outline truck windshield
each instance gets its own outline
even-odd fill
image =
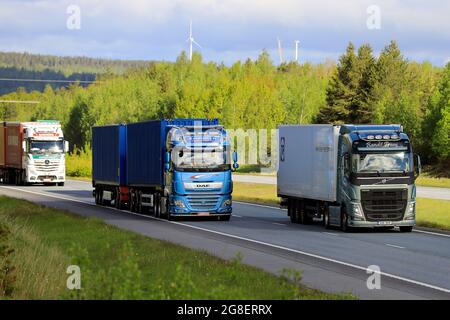
[[[63,141],[31,141],[30,144],[30,152],[33,153],[62,153],[64,148]]]
[[[189,149],[185,148],[183,149],[172,153],[172,160],[176,169],[180,171],[223,171],[229,169],[229,165],[226,160],[226,151],[222,148],[210,149],[212,148],[198,149]]]
[[[353,171],[359,173],[363,173],[378,172],[376,173],[385,172],[399,171],[402,172],[410,172],[412,168],[412,163],[410,153],[400,152],[399,153],[369,154],[354,154],[352,163]]]

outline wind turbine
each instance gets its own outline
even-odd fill
[[[189,38],[187,40],[189,43],[189,61],[192,61],[193,48],[193,44],[197,45],[199,48],[203,48],[194,40],[192,33],[192,20],[190,20]]]
[[[295,40],[295,61],[298,62],[298,46],[300,41],[299,40]]]
[[[283,58],[283,54],[282,49],[281,42],[279,38],[277,38],[278,45],[278,49],[280,64],[282,64],[284,59]]]

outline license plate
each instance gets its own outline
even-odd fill
[[[393,223],[390,221],[380,221],[379,220],[378,225],[390,225]]]
[[[200,212],[196,214],[199,216],[208,216],[211,214],[208,212]]]

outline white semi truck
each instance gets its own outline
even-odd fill
[[[326,227],[335,226],[347,231],[352,227],[385,228],[397,227],[403,232],[410,232],[415,224],[416,179],[420,173],[420,159],[418,155],[413,154],[410,141],[400,125],[288,125],[279,127],[279,167],[277,179],[277,193],[288,210],[291,221],[295,223],[308,223],[315,219],[321,219]]]
[[[68,142],[64,138],[60,123],[57,121],[46,120],[34,122],[6,122],[0,123],[0,178],[3,183],[20,185],[29,184],[56,184],[63,187],[65,180],[65,153],[68,152]]]

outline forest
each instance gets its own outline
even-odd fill
[[[369,44],[356,48],[351,42],[337,63],[327,62],[318,64],[290,62],[276,66],[264,49],[256,60],[238,61],[229,66],[212,62],[203,62],[201,55],[195,52],[192,61],[188,61],[186,53],[182,52],[174,62],[148,62],[143,66],[127,69],[121,73],[106,72],[97,74],[96,79],[100,81],[83,88],[78,84],[55,89],[48,85],[41,91],[28,92],[22,88],[2,96],[0,100],[38,100],[40,104],[34,105],[0,103],[0,115],[4,121],[20,120],[57,119],[63,124],[66,136],[77,151],[90,149],[91,126],[96,125],[131,122],[157,118],[196,117],[219,118],[227,128],[273,129],[279,124],[308,123],[400,123],[412,139],[415,151],[420,154],[424,162],[446,168],[450,168],[450,63],[443,67],[438,67],[426,62],[422,63],[407,60],[402,54],[396,42],[392,41],[376,56]],[[93,72],[93,69],[75,68],[72,72]]]

